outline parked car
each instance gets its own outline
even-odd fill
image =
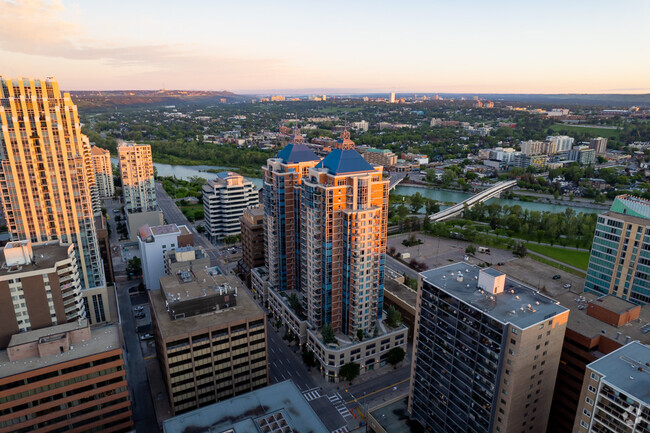
[[[571,284],[567,283],[562,286],[566,289],[568,289],[572,287]]]
[[[149,340],[153,338],[153,335],[152,335],[148,333],[143,335],[140,338],[142,341]]]
[[[137,312],[143,311],[144,307],[145,306],[137,306],[132,309],[135,311],[139,311]]]
[[[556,280],[561,278],[561,276],[557,274],[552,277],[555,281]]]
[[[141,313],[137,313],[135,316],[136,319],[141,319],[145,318],[146,315],[144,313],[140,312]]]
[[[119,209],[113,209],[113,213],[119,213],[122,211]]]

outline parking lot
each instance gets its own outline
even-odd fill
[[[576,293],[582,293],[584,286],[585,279],[545,264],[539,262],[529,257],[508,262],[500,268],[503,272],[516,279],[542,291],[551,297],[555,295],[569,291]],[[560,279],[553,279],[553,275],[559,275]],[[568,283],[571,287],[565,288]]]
[[[479,245],[465,241],[445,238],[434,237],[417,233],[416,238],[421,240],[423,243],[419,245],[408,247],[402,245],[402,241],[409,238],[410,234],[401,234],[389,237],[387,243],[388,249],[395,247],[397,253],[409,253],[410,257],[407,261],[414,259],[425,264],[429,269],[461,261],[464,261],[466,247],[471,244],[478,248],[473,257],[468,257],[468,262],[474,264],[484,263],[485,262],[494,265],[511,261],[517,259],[510,250],[490,248],[490,254],[477,252]]]

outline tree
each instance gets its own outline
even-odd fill
[[[467,254],[474,255],[476,252],[476,247],[473,245],[471,244],[466,247],[465,252]]]
[[[326,323],[323,327],[321,332],[324,344],[335,344],[336,342],[336,338],[332,327],[330,323]]]
[[[405,352],[402,348],[398,347],[393,348],[388,351],[387,355],[387,362],[392,365],[395,366],[405,358]]]
[[[289,305],[294,312],[298,315],[301,315],[302,311],[302,307],[297,295],[293,293],[289,295],[288,301]]]
[[[390,327],[397,327],[402,321],[401,313],[397,310],[396,310],[394,306],[391,305],[388,310],[387,313],[387,322]]]
[[[339,371],[339,376],[345,380],[349,381],[351,383],[353,379],[359,375],[360,369],[360,365],[354,362],[350,362],[342,366]]]
[[[424,204],[425,200],[423,196],[419,193],[421,192],[415,192],[417,193],[410,197],[410,201],[411,213],[418,213],[420,209]]]
[[[317,365],[314,353],[312,351],[308,350],[303,350],[302,353],[302,359],[304,363],[307,367],[314,367]]]
[[[130,261],[129,259],[126,269],[126,271],[129,276],[129,277],[134,276],[140,276],[142,275],[142,271],[141,260],[139,257],[133,257]]]
[[[397,212],[400,219],[401,220],[405,219],[408,214],[408,209],[404,204],[400,204],[398,207]]]
[[[357,338],[359,341],[363,341],[364,337],[364,331],[362,329],[358,329],[356,335],[357,333]]]
[[[196,231],[201,234],[205,232],[206,230],[205,226],[203,225],[200,225],[196,226]]]
[[[523,257],[527,255],[527,250],[525,244],[524,244],[520,242],[516,242],[513,247],[513,254]]]

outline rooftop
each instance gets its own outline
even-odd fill
[[[289,380],[272,385],[168,419],[163,422],[163,433],[287,433],[291,432],[300,433],[325,433],[329,432],[305,399],[300,391],[291,380]]]
[[[604,336],[624,344],[626,337],[646,343],[650,344],[650,308],[642,306],[639,318],[618,327],[609,324],[587,314],[587,303],[593,301],[603,296],[592,293],[586,292],[578,294],[567,292],[555,296],[562,306],[571,310],[568,319],[567,328],[591,339],[595,339],[598,336]],[[615,304],[620,300],[627,305],[631,304],[633,308],[638,306],[618,298],[607,296],[603,298],[615,298],[612,300],[606,300],[603,307],[610,309],[608,303]]]
[[[155,315],[155,321],[157,324],[162,338],[165,339],[187,334],[197,330],[221,326],[227,326],[228,323],[241,321],[247,317],[264,317],[264,312],[252,299],[247,290],[241,290],[241,284],[236,277],[229,276],[220,276],[224,279],[233,287],[237,287],[237,306],[212,312],[188,317],[182,319],[172,320],[169,316],[165,300],[159,290],[148,291],[149,295],[152,315]]]
[[[41,243],[31,243],[33,255],[33,263],[15,267],[7,268],[5,261],[0,268],[0,277],[11,275],[21,272],[25,272],[42,271],[47,269],[51,269],[55,267],[56,263],[68,259],[68,251],[71,244],[60,244],[56,241]],[[13,243],[9,243],[4,247],[6,248]]]
[[[599,359],[588,365],[590,369],[604,376],[603,380],[617,388],[629,396],[647,405],[650,405],[650,361],[650,346],[634,341]]]
[[[375,168],[370,164],[354,149],[333,149],[327,156],[316,165],[316,168],[327,168],[331,174],[337,175],[341,174],[361,172],[371,171],[375,172]]]
[[[52,356],[28,358],[10,362],[6,350],[0,351],[0,378],[8,377],[16,374],[58,364],[112,350],[121,349],[121,344],[118,325],[106,325],[106,326],[91,328],[91,340],[72,345],[69,351]],[[33,340],[33,337],[27,334],[43,332],[50,328],[15,335],[11,338],[13,343],[15,336],[26,339],[25,343]],[[57,326],[53,328],[59,328],[59,326],[73,326],[73,330],[79,326],[77,322]],[[64,331],[57,330],[59,333]]]
[[[506,277],[504,291],[496,295],[479,289],[477,285],[480,268],[466,263],[456,263],[426,271],[421,273],[422,277],[428,282],[472,307],[477,309],[499,322],[505,324],[509,323],[523,329],[568,311],[556,301],[542,294],[536,290],[513,279]],[[459,282],[458,272],[463,275]]]
[[[408,396],[404,396],[391,402],[379,406],[370,410],[370,414],[376,423],[380,425],[385,432],[424,432],[424,430],[416,421],[411,421],[408,412]],[[373,421],[370,421],[372,427]]]
[[[399,298],[415,309],[417,297],[417,292],[413,291],[408,287],[398,282],[391,278],[387,277],[385,280],[385,285],[384,290],[389,292],[395,296]]]
[[[284,164],[289,164],[320,160],[320,158],[308,147],[303,143],[290,143],[279,151],[276,157],[282,159]]]
[[[87,319],[83,319],[79,322],[76,321],[53,326],[45,328],[13,334],[7,347],[11,347],[38,341],[42,338],[57,334],[65,333],[79,328],[83,328],[87,326]]]
[[[650,201],[642,198],[630,195],[619,195],[614,200],[610,209],[611,211],[643,218],[646,219],[650,219]]]
[[[225,276],[220,274],[217,269],[209,268],[211,269],[187,270],[180,271],[178,274],[170,275],[166,275],[160,278],[160,286],[164,293],[167,302],[171,304],[197,298],[204,297],[217,292],[237,293],[237,286],[231,284],[233,279],[229,279]]]

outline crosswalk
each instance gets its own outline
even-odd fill
[[[333,433],[347,433],[349,430],[348,431],[347,426],[345,426],[330,432]]]
[[[303,392],[304,398],[305,396],[306,401],[312,401],[322,397],[319,391],[317,390],[313,390],[311,391],[307,391]]]
[[[330,396],[327,396],[328,399],[343,418],[346,419],[352,416],[349,410],[345,405],[342,398],[338,392]]]

